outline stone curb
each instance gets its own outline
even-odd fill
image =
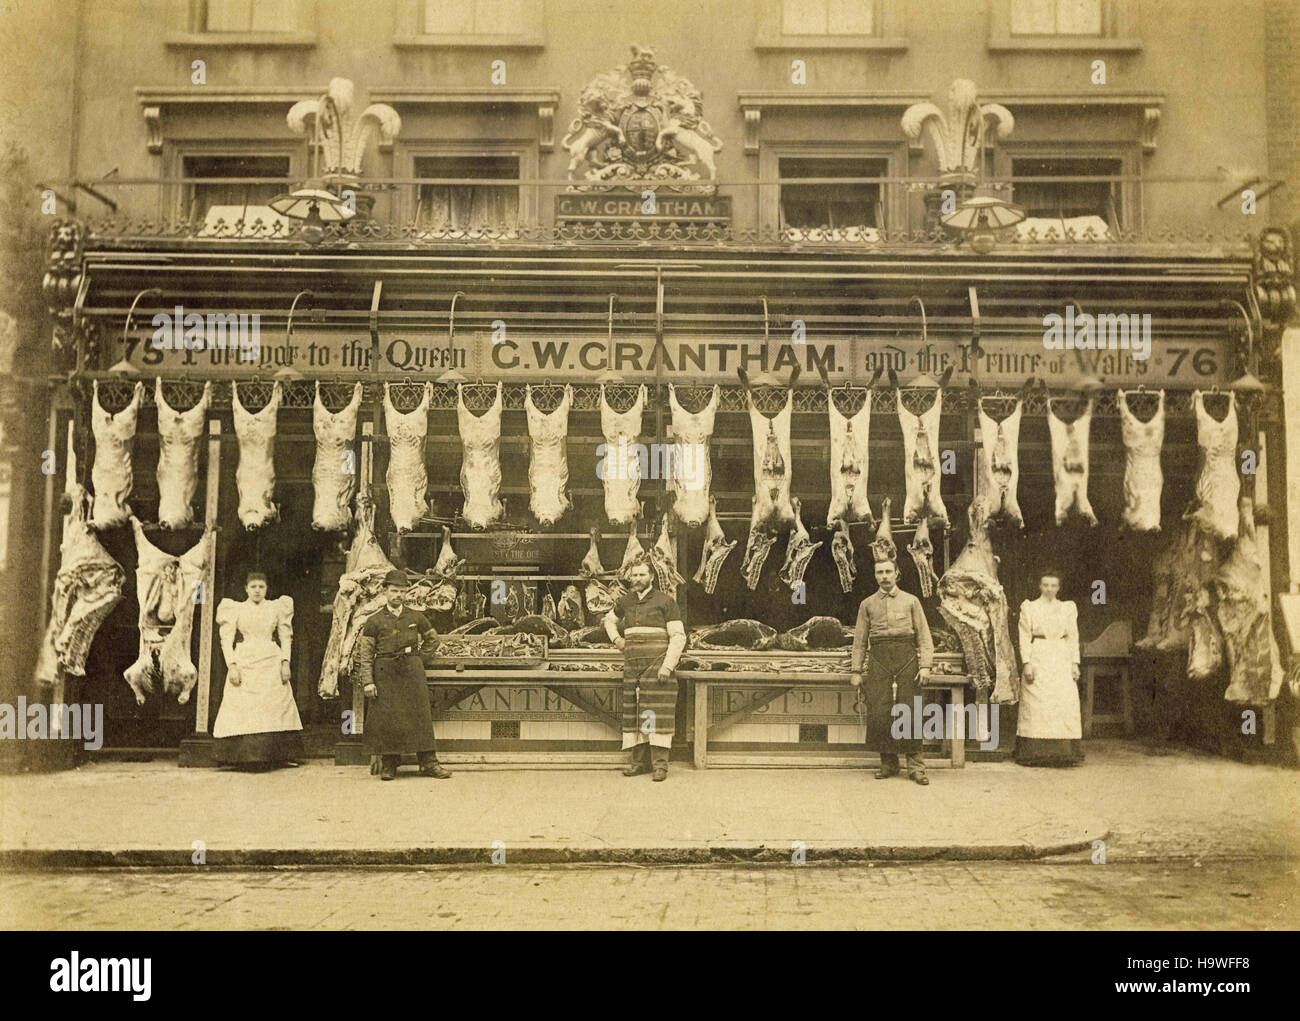
[[[507,861],[514,865],[593,864],[687,865],[692,864],[767,864],[790,863],[792,851],[788,844],[768,845],[710,843],[656,847],[563,846],[524,843],[507,846]],[[492,848],[478,844],[382,849],[301,848],[236,850],[208,848],[205,865],[232,868],[303,866],[381,866],[448,865],[491,866]],[[1094,839],[1110,839],[1108,830],[1099,836],[1044,845],[1012,844],[857,846],[845,845],[807,846],[805,853],[807,863],[970,861],[1027,861],[1090,850]],[[31,870],[54,868],[192,868],[193,848],[173,849],[0,849],[0,869]]]

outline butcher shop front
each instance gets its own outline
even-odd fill
[[[977,258],[891,255],[608,251],[281,253],[235,242],[218,257],[188,252],[165,277],[166,307],[261,316],[257,360],[152,344],[152,311],[109,317],[159,281],[157,244],[146,258],[108,244],[87,250],[83,310],[106,318],[50,425],[51,448],[69,441],[82,476],[107,485],[111,451],[131,447],[130,523],[95,530],[103,551],[124,569],[123,599],[98,628],[79,699],[106,703],[108,749],[183,748],[182,762],[201,763],[225,677],[211,606],[239,594],[249,570],[266,574],[270,596],[294,599],[292,682],[313,749],[361,763],[366,701],[352,676],[356,634],[392,567],[408,572],[407,603],[424,610],[439,634],[424,655],[440,750],[446,761],[619,762],[622,660],[601,623],[632,562],[647,553],[659,588],[676,596],[690,638],[680,664],[673,755],[703,765],[866,762],[862,708],[848,668],[857,604],[874,590],[873,549],[893,544],[903,589],[921,598],[937,647],[926,703],[955,707],[967,741],[935,732],[929,752],[947,762],[1007,755],[1015,736],[1015,611],[1050,563],[1078,608],[1087,709],[1113,733],[1143,728],[1139,679],[1159,658],[1139,641],[1162,632],[1160,565],[1194,542],[1181,518],[1197,493],[1205,415],[1237,417],[1247,447],[1268,402],[1232,386],[1246,321],[1223,311],[1249,280],[1248,258],[1198,261],[1196,281],[1149,282],[1185,262],[1072,255],[1067,264],[1018,253],[1001,258],[995,280]],[[1124,351],[1055,352],[1043,346],[1043,307],[1104,307],[1152,309],[1154,344],[1146,361]],[[192,681],[167,663],[169,629],[138,616],[151,562],[170,566],[194,600]],[[1130,528],[1132,425],[1163,421],[1163,482],[1140,502],[1161,530]],[[1087,466],[1074,492],[1060,478],[1067,445]]]
[[[623,657],[602,622],[642,562],[679,607],[688,639],[677,668],[671,755],[699,766],[866,764],[864,704],[850,667],[855,623],[881,560],[897,562],[900,588],[920,599],[935,659],[911,712],[942,723],[922,734],[928,758],[954,766],[1012,752],[1028,635],[1019,612],[1050,568],[1077,609],[1083,732],[1220,740],[1244,705],[1265,714],[1257,740],[1270,742],[1282,663],[1270,633],[1268,590],[1286,583],[1255,503],[1285,505],[1286,479],[1268,456],[1281,445],[1276,328],[1294,306],[1264,285],[1277,265],[1245,245],[1094,234],[1040,236],[977,218],[1006,202],[972,195],[973,168],[949,180],[965,204],[940,224],[937,178],[919,191],[894,178],[872,179],[924,231],[756,230],[734,227],[731,188],[714,180],[711,135],[676,126],[695,156],[659,142],[598,186],[574,171],[615,157],[574,141],[551,224],[493,229],[397,228],[364,205],[344,216],[345,190],[300,189],[271,203],[291,217],[269,229],[214,214],[176,230],[65,225],[55,235],[45,293],[58,318],[59,371],[47,441],[61,468],[48,479],[41,598],[51,629],[39,673],[57,700],[105,705],[105,755],[179,750],[182,765],[208,765],[247,577],[262,574],[305,736],[308,753],[363,765],[368,704],[357,668],[360,629],[382,607],[384,579],[401,570],[406,605],[424,612],[437,634],[421,650],[441,758],[450,763],[617,764],[624,759]],[[662,205],[621,205],[653,172],[672,181]],[[1169,721],[1179,706],[1192,721],[1176,736]]]

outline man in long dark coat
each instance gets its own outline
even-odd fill
[[[431,709],[423,662],[419,654],[421,645],[436,633],[424,614],[405,606],[402,597],[408,581],[403,572],[394,570],[385,577],[384,591],[386,606],[367,619],[358,638],[357,664],[364,692],[370,699],[364,723],[365,747],[381,757],[381,780],[394,780],[402,754],[416,754],[421,775],[445,780],[452,775],[438,763]]]
[[[878,559],[874,570],[879,589],[860,603],[851,658],[853,685],[860,686],[866,709],[867,747],[880,753],[881,765],[874,775],[881,780],[900,774],[900,754],[906,754],[908,776],[920,785],[928,785],[926,765],[921,755],[920,720],[913,719],[922,683],[932,667],[933,642],[922,606],[918,598],[898,588],[896,562]],[[893,709],[897,704],[906,707],[902,719],[910,724],[906,737],[893,736]],[[868,669],[864,679],[862,662],[869,650]]]

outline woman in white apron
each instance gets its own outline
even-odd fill
[[[227,675],[221,703],[213,729],[216,760],[221,763],[254,768],[294,762],[304,757],[300,720],[290,683],[293,601],[289,596],[266,600],[267,585],[265,574],[249,573],[246,583],[247,601],[221,600],[216,612],[220,641],[227,665]]]
[[[1079,691],[1080,656],[1076,604],[1056,598],[1062,581],[1058,572],[1049,569],[1040,576],[1040,598],[1021,603],[1019,618],[1019,641],[1023,672],[1017,729],[1016,761],[1024,765],[1074,765],[1083,760]]]

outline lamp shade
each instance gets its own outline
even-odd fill
[[[1024,209],[999,198],[988,196],[976,196],[961,202],[954,212],[941,218],[941,223],[950,229],[968,232],[1004,229],[1013,226],[1026,218]]]
[[[325,223],[346,221],[356,215],[346,207],[340,197],[325,188],[321,181],[307,181],[303,187],[272,199],[268,204],[275,212],[290,218],[309,221],[316,218]]]

